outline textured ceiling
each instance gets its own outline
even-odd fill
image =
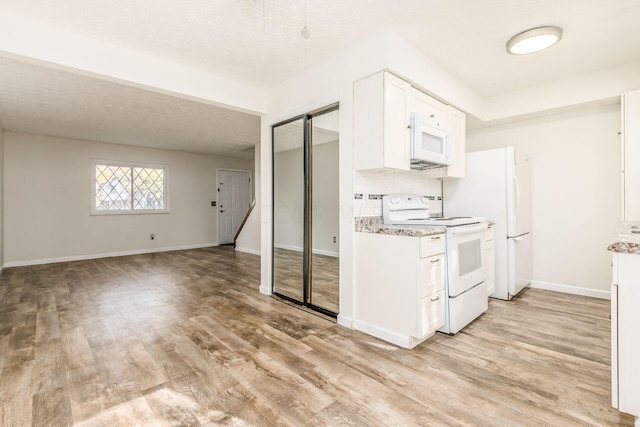
[[[0,124],[5,130],[87,140],[169,149],[226,156],[252,158],[254,154],[252,148],[260,137],[260,117],[218,107],[56,70],[0,57]]]
[[[307,23],[312,37],[306,41],[299,35],[304,22],[304,0],[135,0],[68,0],[52,1],[32,0],[0,0],[0,9],[37,20],[97,39],[185,64],[239,81],[268,85],[280,82],[300,70],[331,56],[344,47],[380,30],[393,28],[434,60],[486,96],[578,73],[583,73],[640,58],[640,0],[307,0]],[[556,25],[564,28],[564,39],[561,44],[542,54],[520,57],[505,55],[505,43],[514,34],[539,25]]]
[[[306,41],[299,35],[305,19],[303,0],[90,0],[0,0],[0,10],[41,22],[75,33],[182,64],[253,86],[269,87],[333,55],[345,47],[381,30],[392,29],[483,96],[490,96],[619,65],[640,59],[640,0],[307,0],[307,24],[312,37]],[[41,71],[3,59],[0,80],[0,122],[6,129],[46,133],[66,132],[68,137],[107,139],[123,143],[142,143],[196,151],[228,153],[259,141],[258,119],[208,106],[45,69]],[[563,41],[549,50],[528,56],[511,56],[505,53],[505,43],[514,34],[539,25],[555,25],[564,28]]]

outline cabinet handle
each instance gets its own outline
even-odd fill
[[[632,224],[631,229],[640,229],[640,225],[633,225]]]
[[[430,115],[431,118],[435,118],[435,115],[433,114]]]
[[[431,237],[431,240],[438,240],[442,237],[438,236],[434,236],[436,237]]]
[[[430,301],[434,302],[439,300],[440,298],[438,295],[435,299],[433,298],[430,299]]]
[[[435,259],[437,260],[432,260],[429,262],[433,263],[437,263],[441,261],[441,259]]]
[[[634,234],[640,234],[640,230],[631,230],[631,233]]]

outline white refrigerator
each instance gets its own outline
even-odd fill
[[[508,301],[531,282],[530,189],[529,163],[526,154],[512,146],[505,148],[467,153],[465,179],[443,181],[443,215],[448,216],[481,216],[495,222],[495,292],[490,296]]]

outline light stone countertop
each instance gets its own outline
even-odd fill
[[[446,233],[446,228],[437,226],[430,227],[422,226],[398,225],[387,225],[383,224],[382,217],[355,217],[355,231],[363,233],[381,234],[414,237],[422,237]]]
[[[621,240],[617,240],[608,246],[608,250],[612,252],[630,254],[636,254],[640,255],[640,243],[636,242],[632,242]]]

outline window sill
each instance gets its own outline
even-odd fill
[[[129,210],[123,210],[119,211],[92,211],[89,216],[96,216],[129,215],[151,215],[164,214],[168,214],[171,212],[168,210],[139,210],[135,211]]]

